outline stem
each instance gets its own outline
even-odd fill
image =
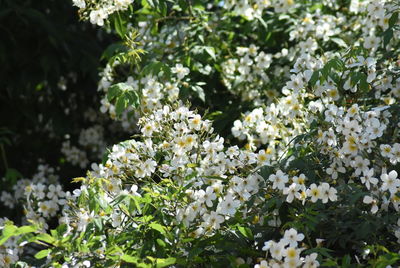
[[[4,146],[2,143],[0,146],[1,154],[1,158],[2,158],[5,169],[6,170],[8,170],[8,164],[5,152]]]
[[[173,16],[165,16],[167,17],[160,18],[155,20],[156,23],[158,23],[162,21],[169,20],[191,20],[195,18],[192,16],[185,16],[181,17]]]

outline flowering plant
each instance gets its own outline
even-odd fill
[[[386,267],[400,262],[399,178],[400,146],[399,132],[400,98],[398,23],[399,3],[388,1],[324,1],[316,3],[305,1],[140,1],[101,1],[75,0],[82,18],[115,32],[123,41],[109,47],[104,54],[107,64],[101,75],[99,90],[103,95],[100,110],[122,124],[122,129],[136,133],[130,138],[111,147],[101,163],[93,164],[86,177],[74,178],[82,185],[71,192],[62,190],[56,183],[45,187],[42,182],[25,188],[27,216],[33,226],[17,227],[7,220],[3,226],[1,261],[7,265],[18,260],[22,243],[36,243],[44,247],[34,255],[43,267],[121,267],[125,266],[152,267],[319,267],[352,267],[357,266]],[[102,143],[89,141],[90,133],[103,133],[92,128],[81,133],[81,144],[90,146],[94,152],[101,152]],[[59,226],[48,233],[45,219],[55,215],[60,210]],[[4,194],[2,199],[9,200],[11,196]]]

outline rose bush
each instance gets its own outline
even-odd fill
[[[102,71],[98,89],[101,99],[100,113],[109,115],[122,132],[131,132],[132,137],[109,148],[102,161],[92,165],[86,176],[75,178],[81,185],[72,191],[64,191],[57,181],[48,179],[27,181],[13,193],[24,205],[30,225],[18,227],[6,219],[2,225],[0,260],[4,266],[83,267],[305,267],[389,267],[400,263],[399,177],[400,147],[399,129],[400,97],[398,20],[399,3],[394,1],[291,1],[287,0],[259,1],[120,1],[74,0],[81,18],[118,35],[121,40],[110,45],[102,55],[107,63]],[[105,147],[102,128],[94,126],[81,132],[78,143],[99,154]],[[66,142],[61,149],[71,163],[87,166],[71,144]],[[45,220],[59,215],[59,226],[51,230]],[[11,206],[12,195],[5,192],[1,199]],[[42,167],[44,177],[55,172]]]

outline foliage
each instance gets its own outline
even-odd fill
[[[0,261],[6,266],[21,261],[47,267],[351,267],[389,267],[400,263],[399,177],[400,149],[400,95],[398,22],[399,3],[390,1],[222,1],[118,0],[73,0],[81,19],[102,27],[120,39],[106,48],[101,58],[105,63],[99,83],[100,111],[111,118],[109,126],[120,125],[119,132],[135,134],[108,149],[99,164],[93,164],[85,177],[77,177],[72,181],[81,185],[72,192],[64,191],[52,171],[44,168],[41,175],[50,179],[25,181],[27,187],[15,192],[24,205],[30,225],[18,227],[5,220],[1,238]],[[79,141],[99,157],[104,151],[103,127],[94,127],[81,133]],[[62,150],[69,162],[86,167],[90,161],[69,143],[63,143]],[[50,228],[48,222],[61,211],[57,228]],[[22,252],[33,248],[35,253],[22,258]],[[11,204],[5,193],[1,198]],[[23,249],[18,242],[29,243]],[[4,145],[9,133],[4,132]]]

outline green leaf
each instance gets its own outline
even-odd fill
[[[51,251],[51,249],[44,249],[46,250],[42,250],[37,253],[36,253],[34,257],[37,259],[41,259],[48,256]]]
[[[135,257],[125,254],[121,256],[121,260],[126,261],[124,262],[138,264],[139,260],[139,258]]]
[[[97,230],[101,232],[103,231],[103,226],[102,219],[100,218],[95,218],[94,221],[95,226],[99,229]]]
[[[253,240],[254,238],[254,236],[250,228],[246,227],[238,226],[238,229],[242,235],[243,235],[247,238]]]
[[[332,68],[333,68],[338,71],[344,71],[345,67],[345,65],[343,61],[338,58],[335,58],[331,60],[331,64]]]
[[[115,109],[117,116],[120,116],[127,106],[128,102],[127,103],[127,99],[124,94],[123,96],[121,96],[117,99],[116,104],[116,109]]]
[[[264,20],[261,16],[255,16],[256,19],[262,24],[265,29],[268,29],[268,26]]]
[[[205,45],[204,50],[214,59],[212,60],[216,60],[215,50],[214,47],[206,46]]]
[[[260,174],[263,178],[263,179],[267,181],[270,175],[273,174],[274,171],[272,167],[270,166],[262,166],[260,170]]]
[[[36,232],[39,228],[38,226],[32,225],[27,225],[29,226],[25,226],[19,227],[16,235],[20,235],[28,233]]]
[[[162,240],[160,239],[156,239],[157,244],[161,246],[162,247],[166,247],[166,243]]]
[[[129,106],[130,105],[131,105],[135,108],[137,108],[140,104],[140,99],[138,93],[134,90],[130,91],[127,91],[125,94],[128,99]]]
[[[349,255],[348,254],[346,255],[342,258],[342,266],[345,266],[350,265],[351,261],[351,259]]]
[[[109,88],[107,92],[107,97],[109,101],[112,101],[113,99],[118,97],[127,92],[134,91],[134,89],[129,85],[125,83],[119,83],[111,86]]]
[[[137,200],[140,200],[139,197],[138,197],[131,195],[130,196],[130,197],[133,201],[135,205],[136,208],[141,215],[142,213],[139,201]]]
[[[115,98],[120,94],[120,89],[118,85],[119,84],[115,85],[114,85],[110,87],[109,88],[107,92],[107,97],[108,101],[112,101]]]
[[[309,81],[310,86],[315,86],[316,82],[319,80],[320,72],[319,70],[315,71],[314,71]]]
[[[386,47],[389,43],[390,41],[393,37],[393,29],[391,28],[387,29],[383,34],[384,48],[386,48]]]
[[[121,38],[124,38],[125,35],[127,30],[125,21],[122,18],[119,12],[118,11],[114,17],[114,26],[116,30],[116,31]]]
[[[161,233],[162,234],[166,234],[165,227],[155,222],[153,222],[149,224],[149,227]]]
[[[369,85],[367,81],[367,76],[364,74],[363,73],[360,81],[360,89],[365,92],[369,90]]]
[[[337,262],[331,259],[329,259],[324,262],[322,264],[323,267],[338,267],[338,266]]]
[[[341,47],[346,48],[349,46],[345,43],[345,41],[340,38],[331,38],[331,40]]]
[[[196,93],[197,93],[197,95],[201,101],[202,100],[204,103],[205,101],[205,96],[204,89],[202,87],[195,85],[196,86],[192,86],[192,90]]]
[[[8,168],[6,171],[5,177],[8,182],[12,185],[16,184],[17,180],[22,177],[21,173],[17,170],[12,168]]]
[[[187,1],[183,0],[178,0],[179,5],[184,12],[188,7],[189,6]]]
[[[7,222],[3,229],[2,234],[0,237],[0,245],[4,244],[10,237],[14,236],[16,231],[17,231],[18,227],[12,224],[8,223]]]
[[[176,263],[176,258],[171,257],[169,258],[157,258],[156,261],[156,267],[159,268],[165,267]]]
[[[53,237],[46,233],[43,233],[36,236],[36,240],[39,240],[45,242],[49,244],[53,244],[55,241],[55,239]]]
[[[224,114],[223,113],[222,111],[215,111],[210,113],[209,113],[204,116],[204,119],[213,120],[214,120],[218,117]]]
[[[166,16],[167,14],[167,3],[166,5],[165,1],[160,1],[159,4],[159,9],[162,16]]]
[[[389,21],[389,28],[393,27],[398,20],[398,16],[399,14],[398,12],[394,12],[390,18]]]

